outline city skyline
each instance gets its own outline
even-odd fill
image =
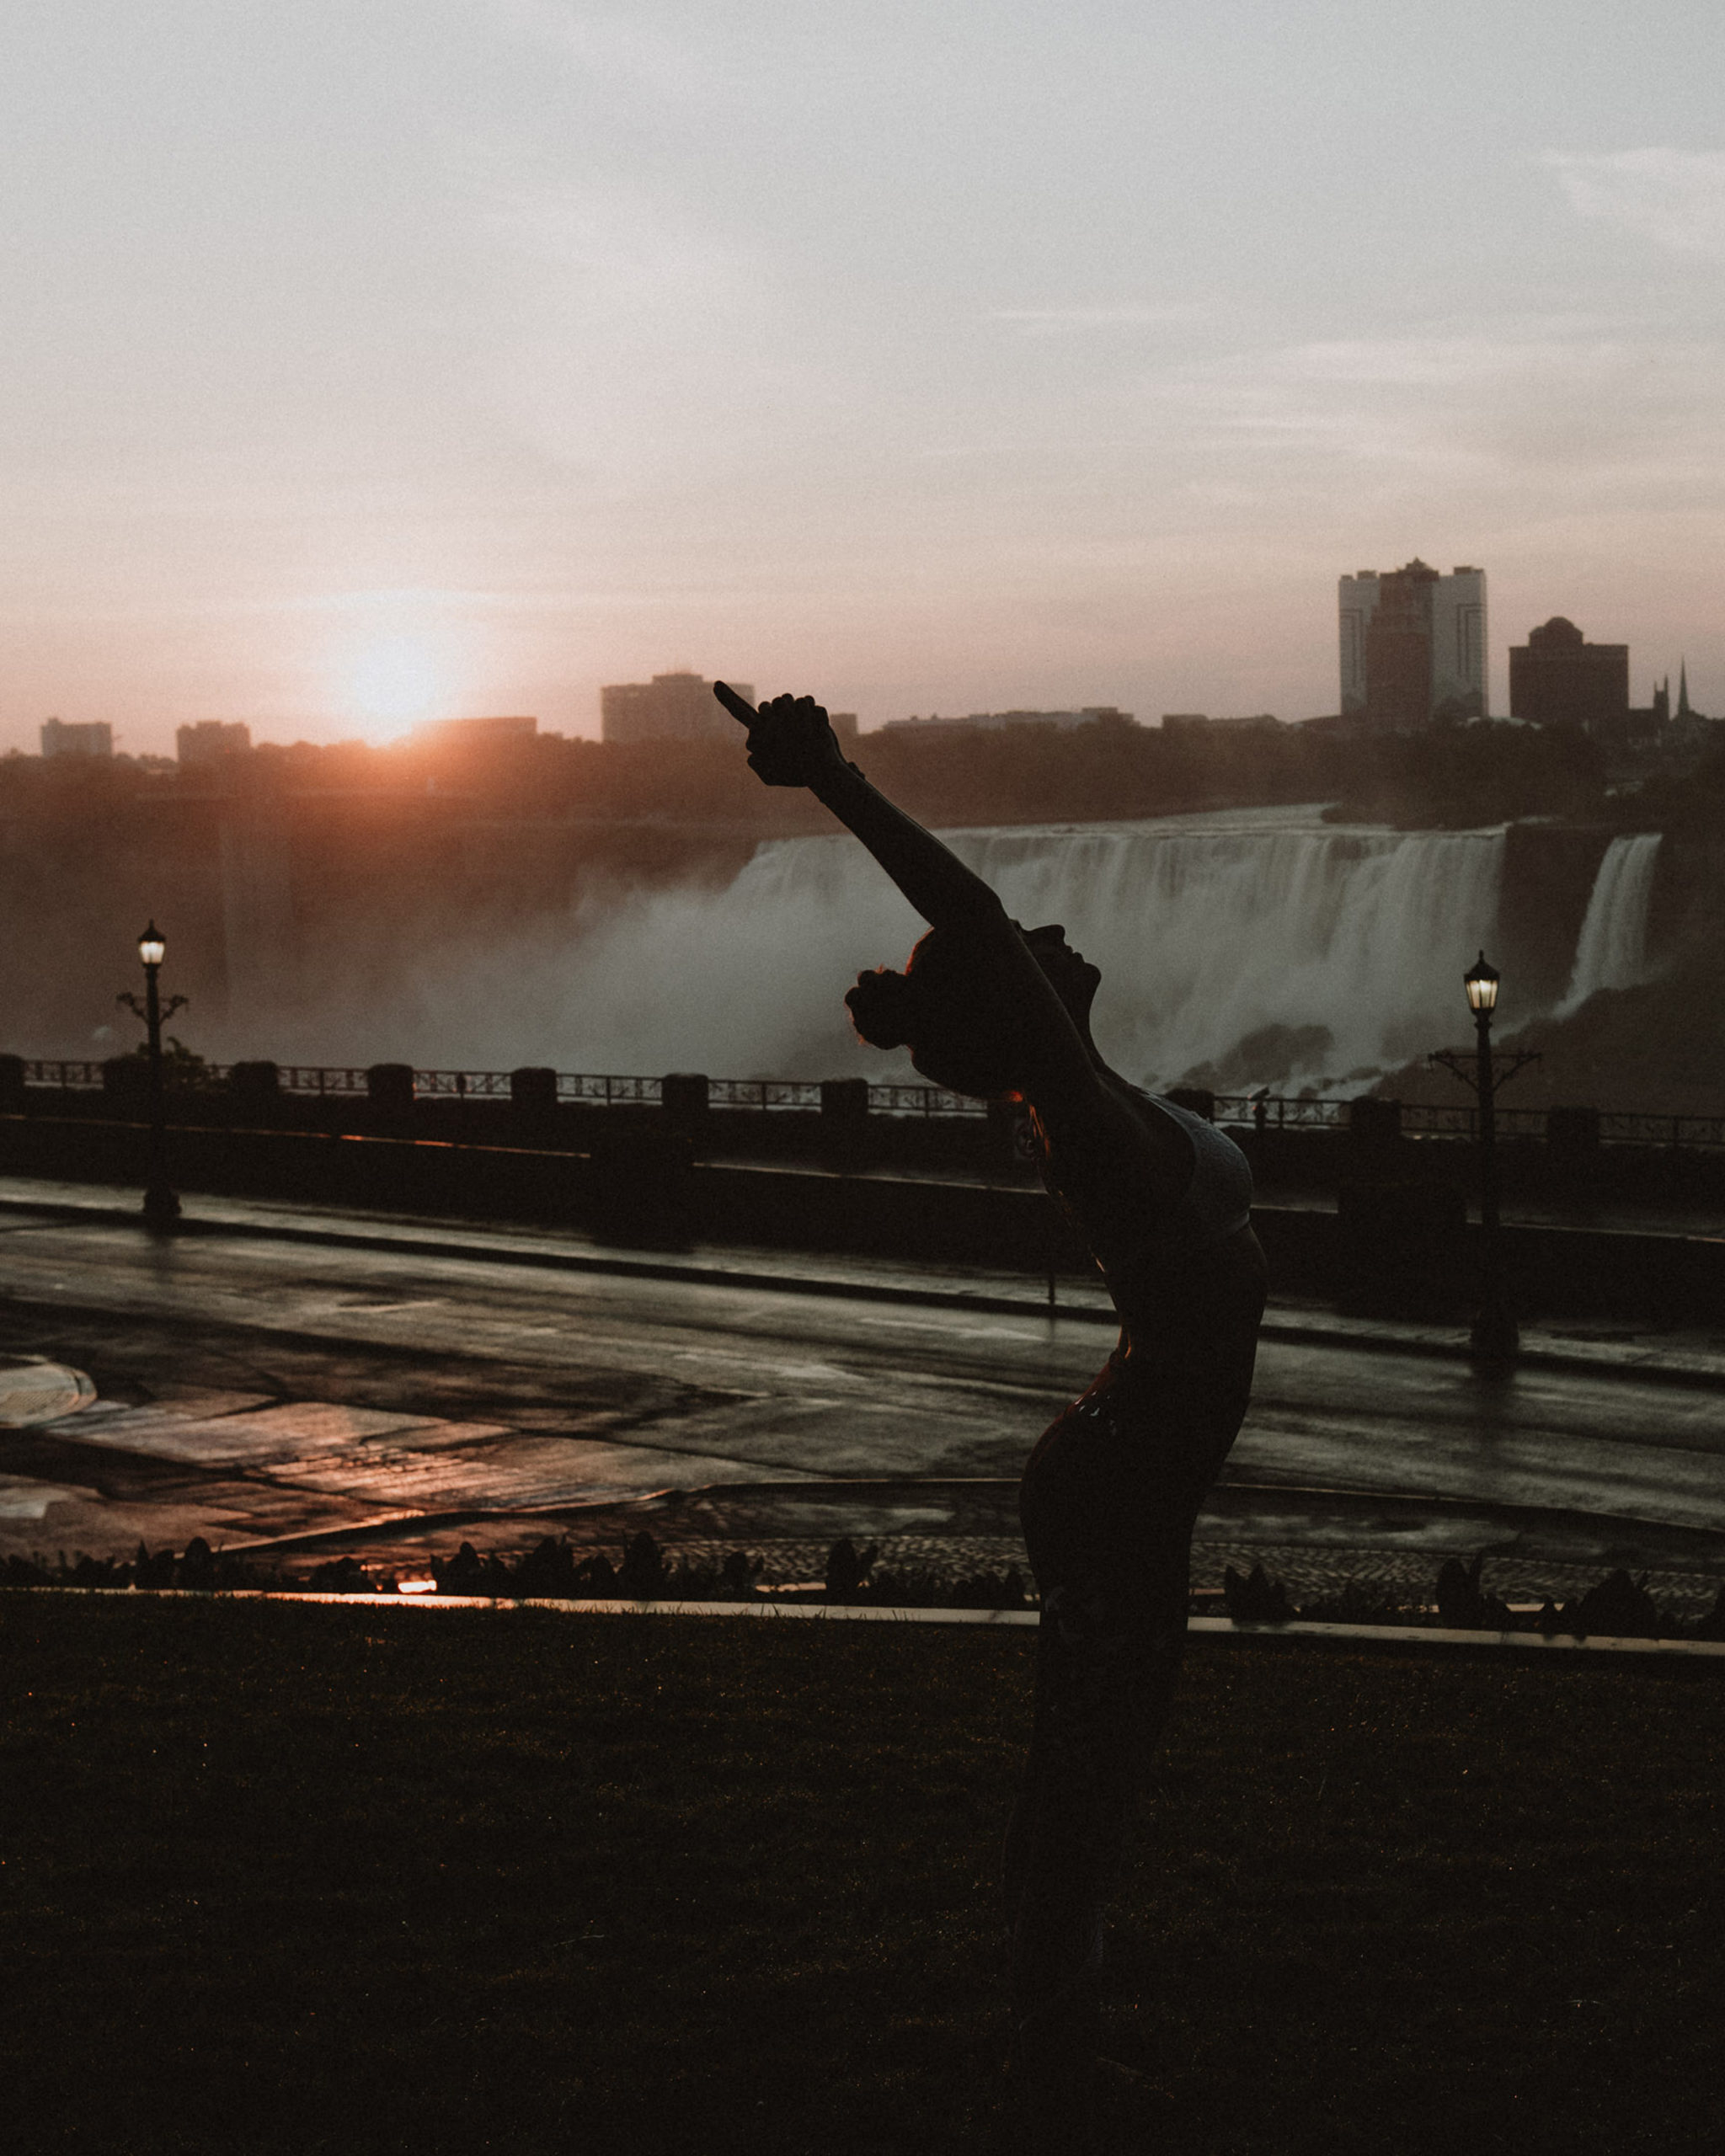
[[[817,693],[872,728],[912,712],[1088,707],[1316,716],[1336,708],[1334,582],[1356,562],[1482,563],[1493,584],[1487,709],[1508,711],[1507,648],[1557,614],[1633,654],[1632,700],[1686,659],[1696,702],[1716,707],[1725,648],[1719,613],[1725,163],[1716,104],[1725,24],[1702,5],[1460,4],[1440,19],[1373,19],[1338,8],[1029,5],[861,20],[750,0],[716,11],[648,0],[625,17],[542,0],[383,0],[362,13],[314,0],[283,18],[179,1],[78,0],[0,28],[1,159],[20,238],[0,275],[12,339],[0,468],[11,505],[0,612],[0,748],[34,751],[43,719],[111,726],[120,751],[172,755],[177,727],[222,719],[268,739],[384,738],[424,719],[508,710],[596,736],[601,686],[684,666]]]
[[[1060,708],[899,715],[863,728],[857,714],[832,707],[833,722],[844,739],[862,732],[947,730],[974,724],[987,729],[1039,721],[1066,729],[1095,718],[1142,726],[1250,728],[1339,718],[1365,730],[1449,723],[1594,723],[1589,695],[1581,694],[1572,713],[1560,694],[1551,709],[1519,711],[1515,683],[1528,647],[1508,644],[1506,709],[1465,709],[1455,691],[1478,691],[1482,675],[1497,678],[1486,633],[1485,571],[1463,566],[1445,578],[1417,559],[1390,575],[1366,570],[1338,579],[1341,639],[1339,691],[1329,711],[1295,716],[1184,712],[1135,713],[1113,704]],[[660,670],[650,684],[601,685],[599,727],[570,727],[572,737],[615,743],[676,739],[725,740],[731,723],[711,704],[711,680],[691,669]],[[1372,707],[1368,691],[1367,640],[1381,584],[1397,585],[1412,574],[1431,582],[1441,619],[1426,628],[1429,683],[1421,711],[1396,714]],[[313,731],[311,746],[359,740],[375,746],[423,744],[433,737],[531,733],[539,726],[537,715],[508,718],[471,712],[396,720],[367,732]],[[235,748],[290,746],[291,722],[252,743],[248,723],[205,718],[174,728],[172,760],[200,762]],[[161,755],[129,744],[109,722],[70,723],[54,713],[36,728],[40,755]],[[1649,675],[1649,704],[1638,716],[1663,724],[1669,705],[1669,670]],[[1525,631],[1535,647],[1556,631],[1578,641],[1581,633],[1561,616]],[[1625,684],[1620,699],[1627,712],[1632,659],[1627,645],[1612,645]],[[1686,659],[1680,659],[1680,716],[1691,715]],[[1452,645],[1453,680],[1432,659],[1439,647]],[[739,683],[738,692],[749,701],[758,694],[751,683]],[[545,734],[563,736],[566,729],[547,726]]]

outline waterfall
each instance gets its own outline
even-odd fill
[[[1553,1015],[1560,1018],[1569,1016],[1599,990],[1632,987],[1647,978],[1646,947],[1648,921],[1661,835],[1654,833],[1612,838],[1597,872],[1580,934],[1569,986]]]
[[[961,830],[943,835],[1026,926],[1057,921],[1103,973],[1095,1029],[1103,1055],[1132,1080],[1352,1091],[1449,1038],[1459,977],[1477,948],[1495,942],[1503,830],[1412,833],[1324,825],[1310,808],[1087,825]],[[923,925],[852,838],[833,836],[764,842],[722,894],[659,894],[584,923],[558,998],[563,1016],[531,1056],[563,1068],[652,1072],[682,1068],[742,1076],[910,1075],[907,1058],[886,1058],[854,1041],[841,997],[858,970],[879,963],[900,965]]]

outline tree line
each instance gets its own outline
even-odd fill
[[[1099,820],[1254,806],[1323,802],[1335,820],[1458,829],[1531,816],[1638,821],[1642,829],[1716,825],[1725,808],[1725,745],[1616,771],[1598,743],[1576,728],[1485,722],[1375,737],[1322,722],[1256,731],[1163,730],[1103,718],[1071,730],[1043,726],[864,734],[853,752],[862,769],[913,812],[933,825]],[[732,743],[612,744],[546,734],[461,745],[265,744],[222,763],[179,769],[160,760],[0,759],[0,814],[83,826],[144,804],[281,796],[302,802],[417,798],[494,818],[727,825],[762,835],[825,827],[806,796],[761,789]]]

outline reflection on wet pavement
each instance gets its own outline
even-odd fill
[[[1102,1327],[1073,1316],[944,1310],[753,1285],[512,1266],[486,1248],[469,1257],[321,1246],[211,1235],[152,1246],[126,1226],[50,1221],[0,1240],[0,1343],[15,1359],[0,1374],[23,1406],[0,1436],[0,1552],[62,1547],[105,1555],[205,1538],[229,1547],[312,1536],[430,1531],[489,1519],[521,1542],[573,1528],[576,1509],[616,1505],[665,1491],[818,1485],[862,1477],[910,1509],[895,1531],[1012,1543],[1012,1485],[1040,1428],[1092,1377],[1108,1344]],[[1660,1385],[1632,1369],[1590,1375],[1529,1367],[1507,1383],[1484,1383],[1465,1363],[1392,1352],[1361,1331],[1354,1346],[1279,1336],[1264,1342],[1254,1406],[1200,1531],[1220,1545],[1271,1543],[1415,1554],[1491,1545],[1585,1562],[1588,1520],[1632,1523],[1656,1562],[1702,1566],[1725,1513],[1725,1391]],[[809,1516],[832,1534],[868,1528],[869,1503],[856,1491],[821,1502]],[[961,1519],[932,1482],[987,1495],[986,1517]],[[761,1539],[799,1543],[809,1531],[761,1519]]]
[[[17,1362],[0,1361],[0,1428],[22,1428],[61,1418],[93,1403],[97,1390],[84,1372],[45,1360],[32,1359]]]

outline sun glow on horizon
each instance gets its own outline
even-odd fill
[[[384,739],[429,715],[448,688],[442,672],[426,640],[413,635],[400,634],[380,638],[360,649],[350,673],[348,701],[357,715],[367,723],[367,733],[373,739]]]

